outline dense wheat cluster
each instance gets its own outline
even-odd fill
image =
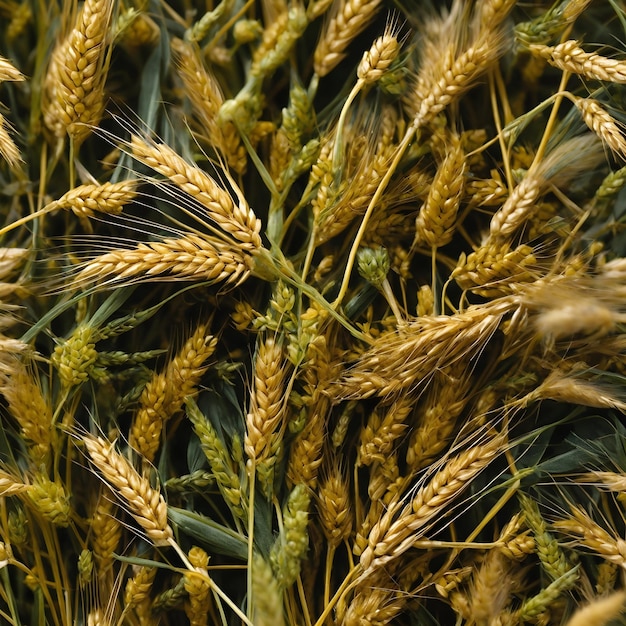
[[[412,0],[408,3],[383,0],[0,0],[0,623],[15,626],[214,626],[436,626],[599,625],[617,623],[626,613],[626,171],[626,5],[620,0]]]

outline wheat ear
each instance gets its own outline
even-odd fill
[[[574,40],[569,40],[553,47],[541,45],[530,45],[529,49],[534,53],[545,59],[552,65],[559,69],[580,75],[586,78],[622,84],[626,84],[626,62],[605,57],[598,54],[585,52],[578,42]]]
[[[107,76],[108,56],[107,36],[114,4],[113,0],[86,0],[78,15],[71,31],[54,49],[45,82],[42,108],[46,125],[59,139],[67,133],[78,143],[83,140],[99,122],[105,107],[104,94],[104,84]]]
[[[497,437],[486,443],[475,446],[451,459],[433,475],[429,482],[418,490],[409,503],[401,508],[398,504],[389,508],[376,525],[371,530],[368,539],[368,545],[361,555],[360,560],[361,573],[358,580],[365,581],[374,573],[399,557],[407,551],[442,510],[450,504],[484,467],[488,465],[502,449],[502,439]]]
[[[167,520],[167,506],[159,490],[153,488],[146,477],[141,476],[125,458],[115,450],[114,444],[99,437],[84,435],[82,440],[92,462],[114,492],[128,507],[130,513],[146,533],[147,537],[157,546],[169,545],[173,540],[173,532]]]
[[[87,281],[107,279],[118,281],[127,281],[136,278],[151,279],[163,274],[180,279],[191,279],[199,281],[219,282],[224,281],[228,284],[243,282],[251,272],[253,264],[252,257],[241,250],[214,237],[203,235],[189,234],[178,239],[168,238],[158,242],[140,243],[133,249],[117,249],[101,255],[86,263],[81,271],[74,277],[73,285],[78,286]]]
[[[115,183],[106,182],[101,184],[86,184],[76,187],[45,207],[44,211],[52,211],[58,209],[65,209],[70,210],[79,217],[90,217],[96,212],[114,215],[121,213],[124,206],[133,201],[137,193],[136,189],[139,181],[135,180],[128,180]]]
[[[137,136],[133,136],[130,143],[133,156],[167,178],[200,203],[207,211],[208,217],[239,242],[241,248],[250,251],[254,251],[262,247],[260,235],[261,223],[247,204],[243,196],[239,196],[239,204],[235,204],[230,194],[221,187],[205,172],[199,168],[188,163],[165,143],[148,143]]]

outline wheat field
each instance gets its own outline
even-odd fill
[[[0,0],[0,624],[47,626],[438,626],[599,626],[626,622],[626,4],[621,0],[204,0]]]

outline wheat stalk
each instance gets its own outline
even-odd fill
[[[99,471],[102,477],[111,488],[117,497],[127,505],[130,513],[146,533],[147,537],[157,546],[169,545],[173,538],[173,532],[167,520],[167,506],[159,490],[153,488],[147,479],[139,474],[128,461],[115,450],[114,444],[99,437],[84,434],[82,441],[92,462]]]

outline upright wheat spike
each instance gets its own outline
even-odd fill
[[[146,533],[147,537],[157,546],[168,545],[173,539],[173,532],[167,520],[167,506],[160,492],[152,487],[147,479],[139,474],[129,462],[115,450],[114,444],[99,437],[84,435],[82,440],[91,460],[113,491],[128,507],[130,513]]]
[[[161,444],[161,434],[165,424],[178,412],[182,410],[185,400],[197,394],[197,386],[207,369],[206,362],[214,352],[218,340],[207,333],[207,327],[200,323],[176,355],[170,361],[163,372],[154,375],[145,386],[139,399],[139,407],[134,417],[129,434],[129,445],[139,452],[146,459],[152,463]]]
[[[42,105],[45,125],[58,137],[62,138],[66,133],[77,142],[81,142],[99,122],[105,107],[104,91],[109,59],[109,45],[108,41],[110,21],[114,4],[113,0],[86,0],[69,33],[54,49],[46,77]]]
[[[325,76],[337,66],[344,57],[349,44],[367,25],[374,18],[381,0],[336,0],[331,13],[331,17],[326,24],[314,53],[314,71],[320,77]]]

